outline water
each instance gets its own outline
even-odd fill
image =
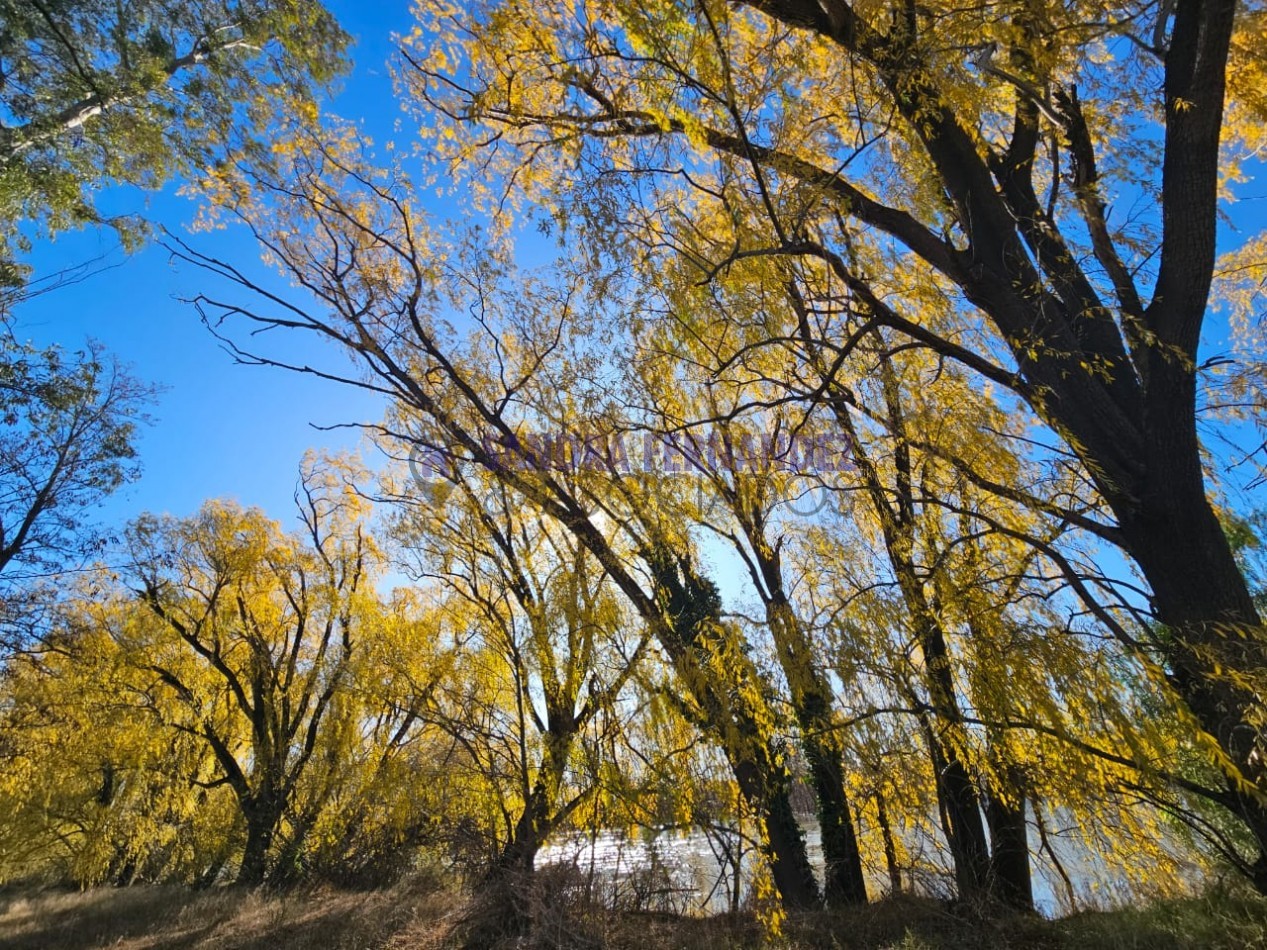
[[[544,847],[537,857],[537,867],[559,864],[575,866],[601,898],[620,905],[685,914],[711,914],[742,906],[749,896],[752,870],[756,862],[755,843],[728,830],[669,829],[631,834],[610,830],[564,836]],[[1050,841],[1074,887],[1076,907],[1070,905],[1065,884],[1049,861],[1033,859],[1033,886],[1036,910],[1051,918],[1081,907],[1115,905],[1131,899],[1129,877],[1125,871],[1117,872],[1097,865],[1092,857],[1069,839],[1055,838]],[[904,869],[904,888],[936,896],[950,896],[954,891],[949,863],[936,842],[909,833],[904,839],[909,854],[918,855],[923,869],[913,882]],[[820,874],[823,864],[820,833],[816,823],[808,822],[803,825],[810,859]],[[889,883],[883,868],[868,868],[868,889],[873,898],[888,893]],[[1038,841],[1032,841],[1032,853],[1038,854]]]
[[[550,843],[537,855],[537,867],[561,864],[576,866],[603,898],[614,904],[678,913],[718,913],[740,905],[748,893],[755,856],[753,843],[733,833],[667,829],[630,835],[620,831],[604,830],[594,834],[571,834]],[[821,846],[816,859],[821,865]]]

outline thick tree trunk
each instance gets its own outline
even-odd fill
[[[541,763],[534,782],[526,795],[522,811],[502,851],[491,870],[491,876],[510,874],[531,874],[534,869],[536,855],[563,817],[559,803],[569,758],[579,724],[571,712],[551,705],[547,712],[548,729],[543,735],[544,749]]]
[[[1034,909],[1032,880],[1024,797],[1017,796],[1012,802],[994,793],[988,795],[986,812],[991,841],[991,889],[994,896],[1004,904],[1018,910],[1030,911]]]
[[[776,887],[785,908],[806,910],[820,905],[821,899],[803,836],[791,806],[791,777],[770,735],[763,707],[764,683],[757,669],[741,654],[734,655],[730,682],[719,682],[706,671],[713,647],[703,648],[698,640],[707,628],[720,629],[721,600],[716,588],[663,548],[643,552],[655,580],[664,622],[659,631],[660,641],[684,687],[690,692],[704,718],[703,725],[711,732],[727,759],[744,801],[761,822]]]
[[[803,742],[814,787],[824,860],[824,896],[828,904],[862,904],[867,902],[866,885],[856,833],[844,783],[845,779],[841,752],[835,743],[824,743],[811,738]]]
[[[943,822],[943,828],[954,866],[957,887],[961,899],[978,901],[989,897],[990,875],[990,856],[981,809],[980,795],[969,771],[956,752],[942,744],[938,738],[930,736],[935,774],[935,785]]]
[[[247,837],[236,883],[253,887],[262,884],[266,878],[268,857],[281,815],[281,810],[267,798],[243,807],[247,830]]]
[[[527,934],[531,927],[533,912],[533,878],[535,859],[543,840],[535,830],[543,816],[544,799],[539,784],[529,796],[524,809],[509,838],[483,877],[480,896],[464,946],[470,950],[482,950],[487,946],[498,945]]]
[[[532,915],[532,884],[536,856],[545,838],[537,831],[546,818],[545,797],[539,783],[525,802],[525,807],[509,838],[483,877],[481,906],[476,925],[466,945],[474,949],[501,942],[509,935],[522,935],[530,929]]]
[[[239,871],[236,880],[238,884],[253,887],[262,884],[266,874],[268,852],[271,846],[273,831],[271,824],[267,825],[262,821],[253,821],[248,818],[247,838]]]
[[[1205,728],[1240,769],[1253,781],[1262,775],[1254,754],[1259,740],[1258,731],[1246,722],[1258,701],[1249,690],[1235,686],[1220,670],[1258,674],[1267,667],[1261,639],[1255,632],[1261,622],[1225,534],[1202,491],[1174,495],[1121,519],[1131,554],[1152,586],[1155,611],[1170,640],[1168,658],[1174,685]]]
[[[536,856],[543,845],[552,823],[550,795],[539,781],[526,800],[523,811],[492,869],[492,875],[513,874],[529,874],[534,870]]]
[[[1155,613],[1165,627],[1171,684],[1245,781],[1264,788],[1263,736],[1254,721],[1260,721],[1262,701],[1252,691],[1230,679],[1229,673],[1260,677],[1267,669],[1261,621],[1222,527],[1202,491],[1198,496],[1176,494],[1121,521],[1131,553],[1152,587]],[[1234,779],[1229,781],[1228,790],[1235,803],[1233,809],[1255,841],[1258,855],[1250,859],[1249,878],[1259,891],[1267,894],[1267,807],[1257,796],[1244,794]]]
[[[1152,589],[1154,613],[1163,626],[1171,684],[1245,781],[1264,789],[1265,772],[1260,728],[1262,701],[1255,691],[1234,680],[1236,676],[1260,677],[1267,669],[1262,622],[1226,534],[1207,498],[1195,424],[1195,379],[1191,371],[1160,354],[1150,364],[1149,414],[1145,428],[1146,473],[1132,493],[1105,491],[1117,516],[1127,551],[1137,563]],[[1267,894],[1267,808],[1256,796],[1243,794],[1235,780],[1228,780],[1228,791],[1237,802],[1234,809],[1258,844],[1250,875],[1258,889]]]
[[[785,770],[767,762],[756,762],[751,757],[731,756],[732,768],[744,799],[759,812],[765,834],[773,879],[785,908],[797,910],[812,909],[820,905],[820,894],[808,856],[803,833],[795,817],[790,798],[790,779]]]

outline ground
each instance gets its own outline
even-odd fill
[[[683,918],[530,900],[533,921],[527,936],[503,941],[504,947],[666,950],[778,947],[787,950],[937,950],[1031,948],[1042,950],[1267,950],[1267,900],[1232,889],[1218,888],[1204,897],[1158,903],[1146,908],[1084,913],[1057,922],[1019,916],[987,919],[966,909],[913,898],[884,901],[859,910],[789,920],[782,937],[771,941],[749,917]],[[0,948],[10,950],[175,950],[181,948],[236,950],[422,950],[462,946],[471,920],[481,912],[476,901],[431,880],[414,880],[382,891],[352,892],[317,888],[278,894],[225,888],[197,891],[171,886],[147,886],[79,892],[21,889],[0,890]]]

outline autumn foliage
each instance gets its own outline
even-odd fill
[[[190,518],[144,516],[56,598],[6,662],[0,689],[0,874],[7,880],[382,883],[422,864],[456,870],[505,912],[486,926],[513,930],[543,848],[583,833],[691,828],[730,845],[719,876],[775,930],[785,914],[915,891],[990,909],[1077,908],[1101,884],[1133,896],[1175,893],[1229,869],[1267,891],[1264,638],[1252,492],[1261,474],[1261,446],[1232,461],[1216,443],[1262,423],[1261,235],[1223,253],[1216,222],[1263,147],[1263,11],[1258,3],[907,5],[838,2],[422,3],[394,68],[418,147],[375,152],[352,125],[303,101],[266,153],[198,170],[205,224],[248,232],[288,287],[174,237],[168,247],[206,282],[194,308],[241,362],[285,367],[382,396],[384,416],[361,423],[381,465],[311,457],[301,466],[293,531],[256,510],[212,500]],[[463,197],[470,219],[458,226],[433,219],[423,197],[439,186]],[[1202,333],[1230,325],[1238,363],[1203,363]],[[339,354],[315,366],[286,348],[301,333],[334,344]]]

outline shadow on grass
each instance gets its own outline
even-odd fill
[[[1257,895],[1215,889],[1204,897],[1165,901],[1147,907],[1085,912],[1059,920],[1047,920],[1036,915],[1014,914],[983,915],[971,907],[903,896],[835,914],[817,914],[791,921],[788,929],[789,945],[797,950],[1005,950],[1252,950],[1267,950],[1267,901]]]
[[[92,950],[109,947],[113,950],[173,950],[191,948],[235,950],[362,950],[369,947],[384,947],[419,914],[438,914],[437,908],[428,908],[430,896],[404,886],[383,891],[356,893],[315,890],[272,895],[233,888],[193,891],[176,887],[143,886],[119,889],[101,889],[84,893],[47,891],[28,894],[0,894],[0,948],[8,950]]]
[[[721,950],[768,947],[784,950],[955,950],[1267,950],[1267,901],[1255,895],[1216,889],[1204,897],[1163,902],[1150,907],[1085,913],[1054,922],[1026,915],[985,916],[968,907],[909,897],[881,901],[863,908],[797,916],[788,920],[782,937],[769,943],[752,917],[683,918],[665,914],[625,911],[547,899],[533,910],[533,927],[501,945],[522,950],[606,948],[613,950]],[[452,889],[415,882],[380,891],[351,892],[322,889],[272,894],[228,888],[203,891],[151,886],[90,891],[0,892],[0,949],[10,950],[344,950],[432,950],[469,945],[470,922],[480,905]]]

